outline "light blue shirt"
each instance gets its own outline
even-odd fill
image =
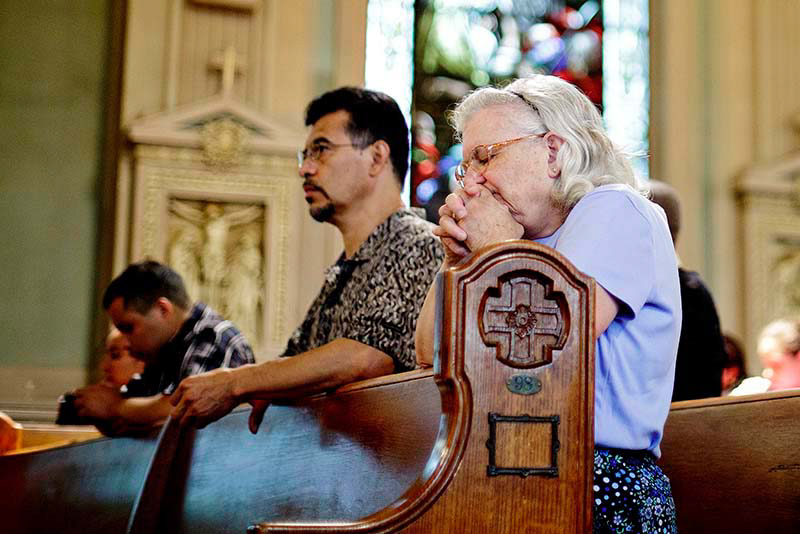
[[[594,440],[596,445],[631,450],[649,450],[660,457],[659,446],[670,405],[681,322],[681,303],[676,256],[663,210],[626,185],[607,185],[599,187],[582,198],[574,207],[561,227],[550,236],[535,240],[562,253],[581,271],[595,279],[619,303],[619,312],[607,329],[597,340],[596,351]]]

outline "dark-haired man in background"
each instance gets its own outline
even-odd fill
[[[711,294],[698,273],[683,268],[679,263],[679,278],[682,307],[682,324],[676,362],[675,379],[672,397],[673,402],[678,401],[721,396],[721,378],[726,359],[725,350],[718,313]],[[680,230],[681,220],[680,202],[676,190],[666,183],[651,179],[650,184],[652,201],[661,206],[665,213],[672,238],[675,244]]]
[[[170,268],[152,260],[131,265],[108,285],[103,298],[103,305],[115,326],[130,343],[130,351],[146,362],[145,370],[139,378],[132,380],[127,384],[125,397],[118,389],[99,384],[86,387],[75,391],[75,408],[78,416],[91,420],[107,433],[117,433],[139,425],[148,425],[165,418],[173,410],[168,398],[184,377],[223,367],[235,367],[254,362],[252,349],[237,328],[201,302],[192,303],[180,276]]]
[[[326,281],[300,327],[292,335],[283,356],[293,356],[232,370],[223,369],[184,380],[170,401],[177,406],[172,417],[202,426],[223,416],[241,402],[250,401],[254,407],[250,417],[250,430],[256,432],[267,406],[267,399],[319,392],[351,382],[407,370],[415,367],[414,336],[416,321],[425,296],[444,255],[429,223],[402,203],[401,189],[408,166],[409,141],[407,124],[396,102],[385,94],[362,89],[345,87],[323,94],[308,105],[305,122],[310,128],[305,147],[298,155],[305,199],[313,219],[335,225],[343,237],[344,253],[326,273]]]

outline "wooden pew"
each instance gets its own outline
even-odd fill
[[[719,398],[673,403],[665,428],[660,465],[670,478],[676,505],[680,534],[704,533],[800,533],[800,389],[747,396]]]
[[[94,441],[28,455],[0,457],[0,485],[21,489],[12,499],[0,500],[0,517],[17,532],[245,532],[411,532],[584,533],[590,531],[593,427],[593,283],[552,250],[527,242],[509,242],[491,247],[453,270],[442,273],[437,283],[437,355],[433,370],[411,372],[355,384],[329,394],[269,407],[259,434],[247,432],[247,409],[240,409],[202,430],[182,430],[168,421],[158,436]]]
[[[29,452],[68,445],[99,438],[103,435],[93,426],[83,425],[79,426],[67,425],[59,425],[48,423],[26,423],[21,425],[18,448],[5,454],[23,454]]]

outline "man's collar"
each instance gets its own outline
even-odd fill
[[[181,325],[176,333],[169,342],[165,345],[165,349],[169,350],[173,345],[181,345],[189,333],[195,331],[200,322],[200,320],[204,314],[207,306],[201,302],[197,302],[192,307],[187,318]]]
[[[387,236],[391,234],[391,228],[396,221],[405,216],[424,217],[424,210],[417,208],[411,208],[403,207],[394,212],[375,228],[350,259],[346,259],[340,256],[340,261],[364,263],[372,260],[375,256],[373,251],[386,241]]]

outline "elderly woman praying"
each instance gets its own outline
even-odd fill
[[[655,463],[670,403],[681,320],[681,304],[675,251],[663,211],[647,199],[647,189],[637,179],[627,158],[608,138],[596,107],[577,88],[557,77],[538,75],[515,81],[504,88],[481,88],[465,96],[452,113],[451,120],[463,143],[464,158],[456,173],[462,188],[447,196],[436,232],[446,249],[445,270],[483,246],[509,239],[528,239],[557,250],[596,281],[595,329],[596,345],[594,452],[594,532],[676,532],[675,512],[669,481]],[[416,334],[418,359],[422,365],[431,365],[433,356],[434,291],[430,291],[420,316]]]

